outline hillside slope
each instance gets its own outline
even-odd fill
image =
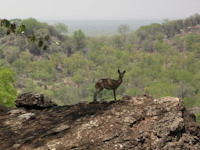
[[[64,105],[75,104],[81,101],[92,101],[95,90],[94,86],[95,82],[102,78],[107,78],[118,79],[117,69],[126,70],[126,73],[123,82],[117,91],[117,97],[121,99],[121,95],[140,95],[147,94],[152,95],[157,98],[168,96],[179,97],[184,101],[187,108],[200,106],[200,53],[199,49],[200,45],[200,15],[197,14],[188,18],[181,20],[173,20],[165,22],[161,24],[155,23],[145,26],[141,26],[138,30],[129,32],[125,35],[117,34],[113,36],[97,37],[85,37],[82,42],[82,48],[78,49],[76,40],[73,36],[65,35],[60,35],[55,27],[44,22],[40,22],[33,18],[21,20],[11,20],[20,24],[24,24],[27,28],[26,34],[18,36],[12,34],[7,36],[5,28],[0,28],[0,67],[7,67],[15,73],[15,82],[14,86],[18,92],[12,97],[15,97],[20,94],[34,91],[43,93],[54,100],[59,105]],[[52,42],[48,47],[46,51],[38,47],[37,43],[30,44],[25,37],[33,33],[37,36],[48,34]],[[113,99],[113,92],[103,91],[103,95],[98,95],[103,99]],[[54,44],[56,41],[60,41],[61,45]],[[4,102],[0,100],[0,104],[4,105]],[[200,116],[200,111],[197,115]],[[14,103],[11,102],[10,106]]]
[[[182,102],[179,98],[167,97],[161,98],[160,100],[152,98],[148,96],[135,97],[125,96],[122,100],[99,103],[81,103],[74,105],[62,106],[56,106],[51,108],[39,110],[28,110],[21,108],[10,109],[0,106],[0,149],[5,150],[5,149],[10,150],[23,149],[30,150],[34,149],[41,150],[66,150],[70,149],[79,150],[87,149],[91,150],[128,149],[143,150],[152,149],[165,150],[169,149],[200,150],[200,130],[195,121],[195,116],[187,111]]]

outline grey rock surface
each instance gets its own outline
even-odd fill
[[[19,96],[18,97],[16,101],[15,99],[15,103],[16,107],[23,107],[29,109],[40,109],[47,108],[55,106],[57,106],[54,102],[50,101],[52,100],[48,98],[45,98],[43,94],[39,93],[25,93]]]
[[[17,108],[12,110],[4,107],[0,107],[0,149],[17,150],[15,149],[40,150],[95,150],[129,150],[127,149],[136,150],[200,150],[200,129],[195,120],[195,116],[185,109],[183,101],[178,98],[170,97],[166,97],[159,99],[154,99],[148,96],[135,97],[133,96],[125,96],[122,100],[99,103],[80,103],[75,105],[63,106],[57,106],[42,110]]]

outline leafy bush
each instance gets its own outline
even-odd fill
[[[10,107],[13,107],[14,105],[14,101],[17,97],[17,91],[14,87],[13,82],[14,84],[14,77],[15,75],[13,71],[9,69],[5,68],[0,68],[0,104],[3,105]]]

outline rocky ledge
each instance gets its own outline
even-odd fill
[[[22,150],[66,150],[70,149],[79,150],[112,150],[116,149],[129,150],[127,149],[138,150],[200,150],[200,129],[195,120],[195,116],[185,109],[182,101],[178,98],[166,97],[159,99],[154,99],[148,96],[135,97],[127,96],[122,99],[122,100],[99,103],[80,103],[75,105],[65,106],[56,106],[49,108],[39,110],[37,109],[31,109],[19,108],[11,109],[3,107],[0,107],[0,149],[5,150]]]
[[[19,96],[18,97],[16,101],[15,99],[15,103],[16,107],[22,107],[28,109],[42,109],[49,108],[54,106],[58,106],[53,102],[52,103],[51,99],[47,98],[46,99],[42,93],[37,93],[31,92],[29,93],[25,93]]]

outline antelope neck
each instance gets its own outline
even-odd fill
[[[119,76],[118,82],[121,83],[122,83],[122,77]]]

